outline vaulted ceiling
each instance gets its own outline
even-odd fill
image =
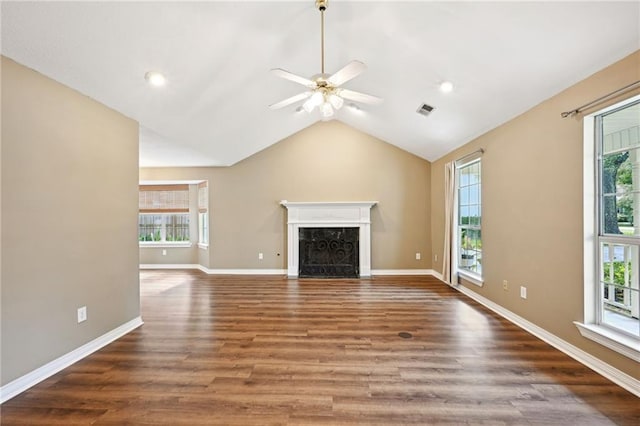
[[[271,68],[282,68],[308,78],[320,72],[320,17],[313,0],[278,2],[220,1],[204,2],[2,2],[2,54],[36,70],[140,122],[140,166],[198,166],[231,165],[320,120],[319,113],[296,112],[296,104],[274,112],[267,106],[303,91],[303,87],[269,74]],[[326,15],[326,68],[330,74],[356,58],[369,66],[366,72],[345,84],[347,88],[383,97],[382,105],[342,108],[334,118],[431,161],[523,112],[569,86],[640,48],[640,1],[615,2],[420,2],[331,0]],[[144,79],[146,71],[160,70],[169,80],[163,88],[150,87]],[[426,117],[415,112],[423,102],[436,108]],[[456,86],[451,93],[441,93],[439,83],[448,80]]]

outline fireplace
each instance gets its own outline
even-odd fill
[[[299,229],[299,267],[298,276],[302,278],[359,278],[359,229],[355,227],[324,227],[316,228],[307,227]]]
[[[306,276],[310,270],[300,268],[301,256],[307,255],[301,251],[313,246],[308,246],[303,242],[307,240],[307,232],[311,232],[312,240],[318,228],[326,228],[334,230],[329,232],[340,232],[345,229],[353,229],[339,235],[344,237],[347,232],[357,234],[357,238],[350,237],[354,245],[353,249],[349,250],[349,256],[353,256],[357,259],[348,276],[353,277],[371,277],[371,229],[370,210],[378,202],[374,201],[334,202],[290,202],[283,200],[280,204],[287,208],[287,275],[291,278]],[[338,251],[333,255],[314,253],[318,258],[309,263],[303,260],[304,268],[311,266],[313,276],[320,276],[315,273],[324,266],[327,258],[333,256],[335,260],[346,254],[346,249],[350,247],[344,238],[338,238],[338,245],[344,244],[343,251]],[[341,260],[340,266],[332,270],[347,270],[345,263]],[[317,250],[312,247],[308,250]]]

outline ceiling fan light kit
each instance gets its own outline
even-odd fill
[[[345,99],[368,104],[377,104],[383,101],[378,97],[340,88],[341,85],[361,74],[366,69],[366,65],[360,61],[354,60],[332,75],[325,74],[324,41],[324,13],[328,5],[328,0],[314,0],[321,15],[321,73],[314,76],[309,79],[278,68],[270,70],[277,76],[305,86],[311,90],[291,97],[277,103],[270,105],[270,109],[279,109],[305,99],[302,108],[309,113],[313,112],[317,107],[323,119],[328,119],[334,115],[336,111],[342,108]]]

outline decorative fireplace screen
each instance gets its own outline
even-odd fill
[[[306,227],[299,229],[299,266],[298,277],[328,278],[359,278],[359,227],[322,227],[316,228]]]

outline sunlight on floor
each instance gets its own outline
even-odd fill
[[[148,296],[155,295],[187,283],[191,282],[193,278],[189,273],[181,273],[176,271],[174,280],[152,280],[153,274],[157,271],[153,270],[148,270],[146,271],[140,271],[141,280],[140,281],[140,292],[141,296]]]

